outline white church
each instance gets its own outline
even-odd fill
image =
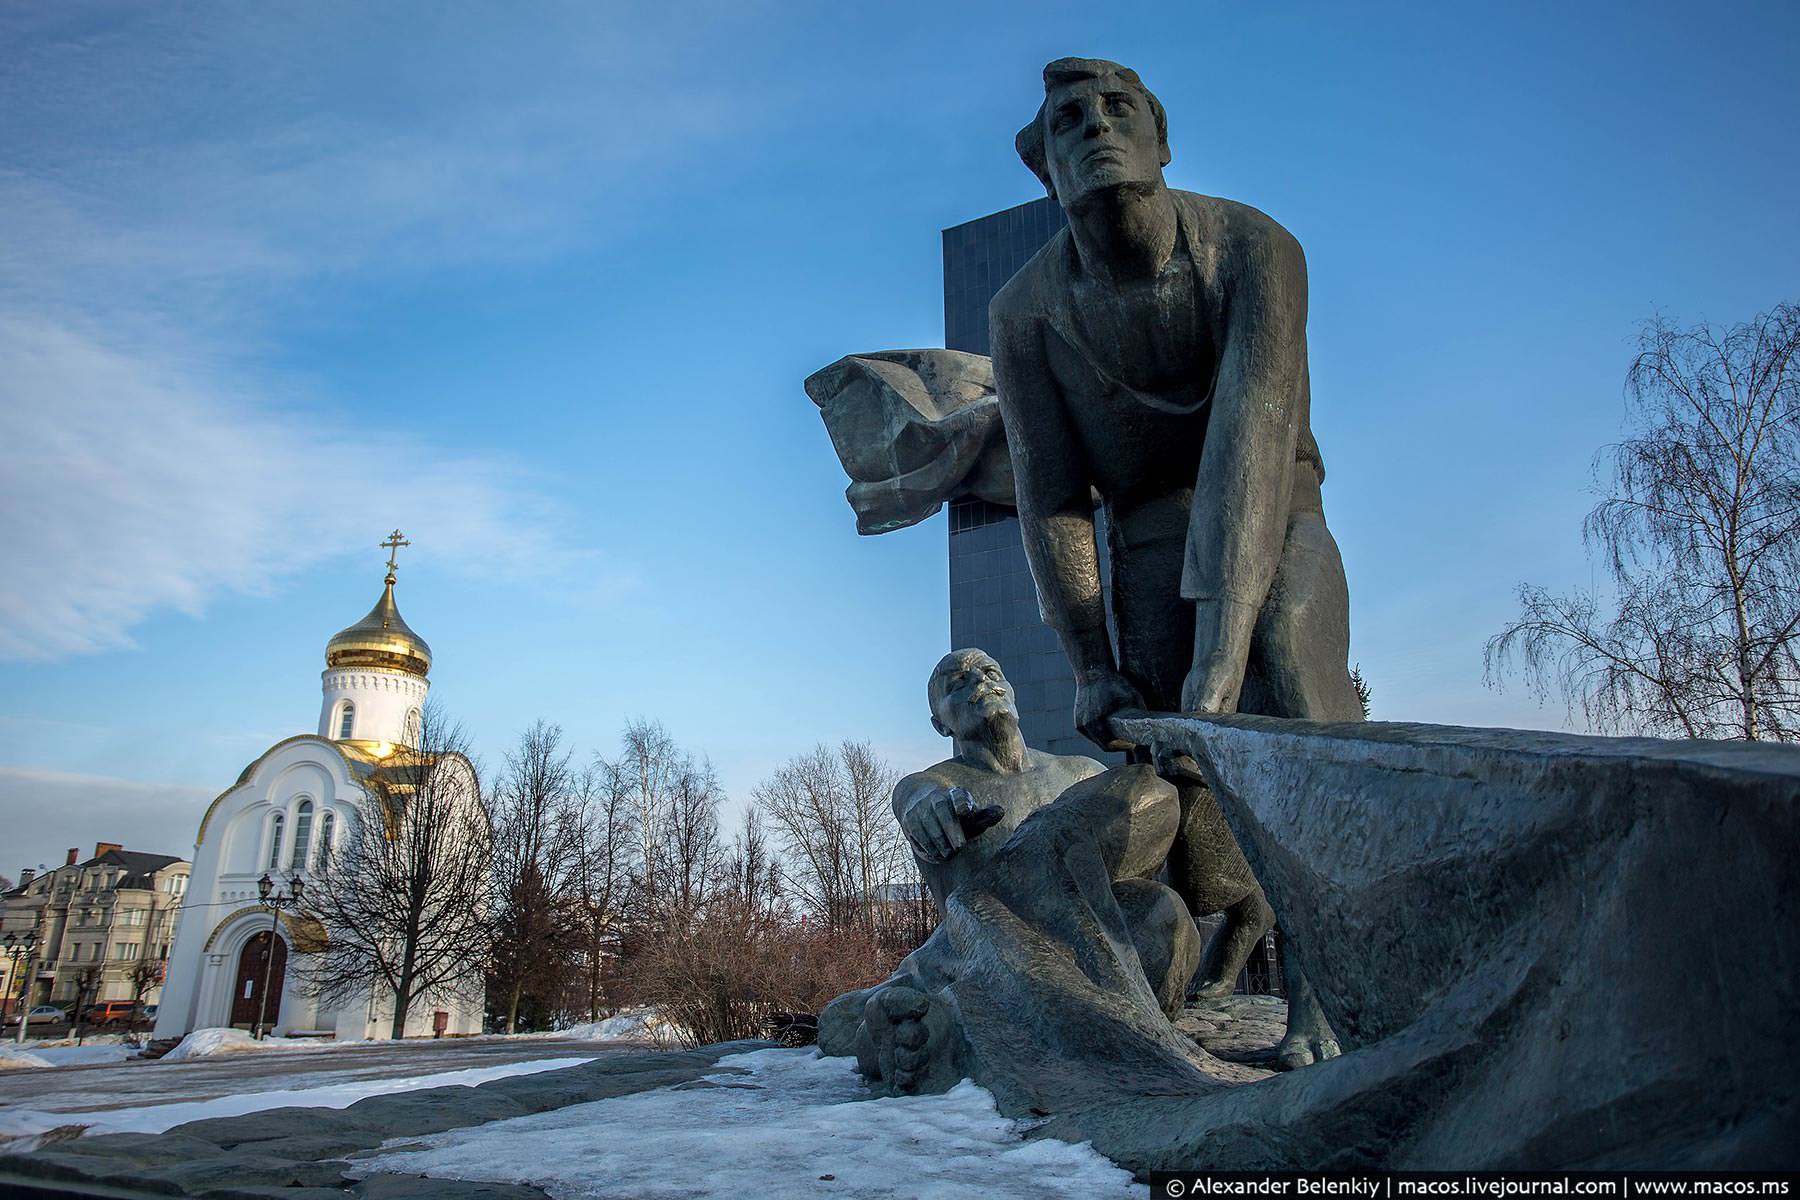
[[[259,903],[259,882],[268,876],[278,897],[286,897],[296,876],[304,883],[334,847],[341,847],[360,811],[384,784],[384,764],[397,769],[417,741],[431,663],[430,647],[402,619],[394,602],[395,552],[405,542],[394,532],[384,590],[370,614],[328,640],[318,732],[285,739],[266,750],[209,806],[199,824],[183,918],[171,953],[154,1035],[177,1038],[202,1027],[262,1028],[275,1036],[315,1035],[347,1040],[387,1037],[392,1023],[392,999],[376,986],[359,1004],[327,1008],[305,987],[303,956],[320,948],[331,934],[305,908],[303,886],[300,904],[276,911]],[[476,978],[460,1000],[408,1012],[407,1037],[481,1033],[482,981]]]

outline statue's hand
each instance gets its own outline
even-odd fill
[[[960,817],[974,813],[978,806],[964,788],[939,786],[920,793],[905,809],[900,822],[903,831],[918,857],[930,862],[943,862],[955,855],[967,841]]]
[[[1211,714],[1236,712],[1245,669],[1240,662],[1235,664],[1225,655],[1215,654],[1200,662],[1196,662],[1185,678],[1182,691],[1182,711],[1186,713]]]
[[[1236,712],[1257,613],[1255,606],[1219,600],[1204,600],[1195,602],[1196,618],[1194,652],[1191,669],[1185,678],[1182,693],[1182,710],[1188,713],[1211,714]]]
[[[1115,670],[1102,669],[1080,673],[1076,680],[1075,719],[1078,730],[1103,750],[1123,750],[1131,748],[1131,742],[1116,737],[1110,723],[1112,715],[1127,709],[1141,709],[1145,707],[1142,696],[1134,686]]]

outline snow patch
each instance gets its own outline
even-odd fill
[[[575,1026],[558,1032],[555,1036],[565,1039],[599,1041],[645,1041],[668,1045],[682,1044],[684,1031],[663,1019],[653,1008],[627,1009],[600,1021]]]
[[[0,1045],[0,1071],[9,1070],[50,1067],[54,1064],[39,1054],[18,1049],[13,1046]]]
[[[163,1061],[177,1061],[253,1051],[281,1049],[305,1049],[314,1050],[340,1044],[324,1038],[296,1038],[266,1037],[260,1040],[254,1039],[247,1032],[230,1028],[206,1028],[189,1033],[178,1045],[163,1056]]]
[[[54,1045],[35,1048],[32,1054],[47,1061],[47,1065],[59,1067],[78,1066],[123,1062],[136,1052],[137,1048],[119,1040],[98,1043]]]
[[[650,1091],[396,1143],[355,1164],[360,1173],[384,1172],[536,1185],[561,1200],[606,1200],[773,1195],[865,1200],[894,1196],[941,1200],[1042,1200],[1047,1197],[1148,1198],[1148,1189],[1087,1145],[1023,1138],[1024,1126],[998,1115],[991,1094],[967,1080],[945,1095],[870,1099],[849,1058],[820,1058],[814,1050],[770,1049],[728,1056],[707,1080],[718,1086]]]

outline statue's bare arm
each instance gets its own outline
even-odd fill
[[[894,788],[892,805],[897,820],[916,856],[927,862],[940,863],[948,860],[960,850],[967,840],[960,823],[957,799],[950,794],[954,784],[927,771],[922,771],[903,778]]]
[[[1195,603],[1196,634],[1192,667],[1183,687],[1182,708],[1191,712],[1235,712],[1255,625],[1283,550],[1304,389],[1308,386],[1306,360],[1307,285],[1304,258],[1298,242],[1277,224],[1266,221],[1246,238],[1228,300],[1230,315],[1191,511],[1181,591]]]
[[[1069,427],[1060,391],[1046,359],[1042,321],[1032,314],[1009,312],[1004,291],[991,308],[991,336],[996,384],[1011,455],[1024,545],[1037,588],[1042,619],[1056,631],[1077,677],[1076,723],[1081,732],[1106,750],[1128,747],[1112,735],[1108,721],[1114,711],[1143,705],[1138,692],[1118,672],[1108,634],[1100,579],[1090,481],[1076,436]]]

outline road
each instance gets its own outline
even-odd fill
[[[238,1093],[322,1087],[367,1080],[415,1076],[541,1059],[589,1056],[647,1048],[638,1043],[592,1042],[552,1037],[520,1036],[334,1044],[316,1049],[264,1050],[182,1061],[132,1060],[120,1063],[0,1072],[0,1116],[9,1108],[59,1113],[95,1112],[178,1101],[197,1101]]]

